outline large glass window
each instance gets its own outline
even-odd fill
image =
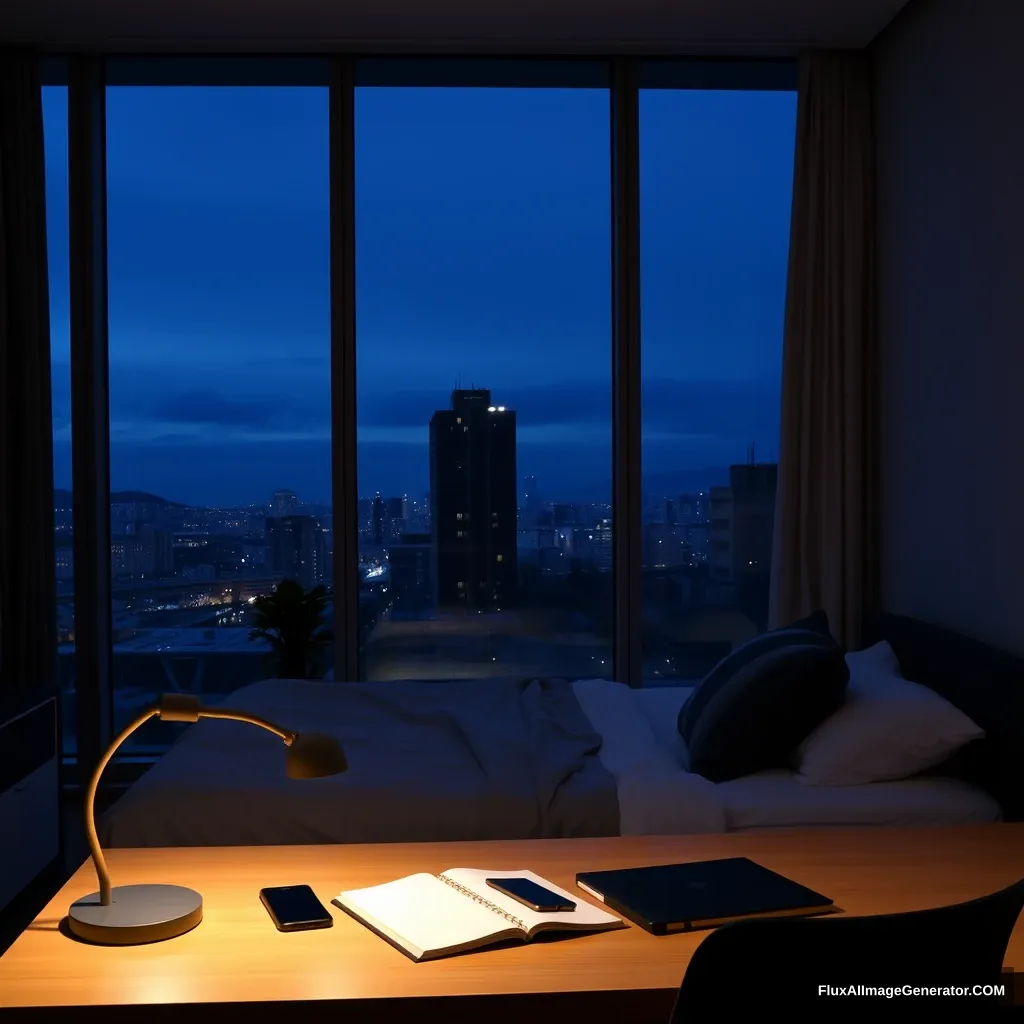
[[[776,482],[784,303],[795,129],[796,92],[644,89],[640,93],[643,449],[643,647],[645,683],[698,678],[733,647],[766,627]]]
[[[328,89],[315,87],[218,86],[143,87],[126,85],[107,88],[111,504],[115,727],[123,724],[158,693],[173,690],[197,693],[208,703],[253,680],[295,672],[274,659],[266,641],[251,638],[255,601],[286,578],[308,590],[331,581],[331,533]],[[329,644],[315,652],[320,661],[309,674],[330,672],[334,650]],[[140,734],[139,744],[158,743],[167,732]]]
[[[47,243],[50,316],[51,389],[53,429],[53,463],[58,662],[59,680],[62,692],[62,742],[65,755],[74,755],[76,747],[74,648],[74,575],[71,485],[71,451],[69,229],[68,157],[68,88],[63,85],[46,85],[42,89],[46,186]]]
[[[366,87],[356,88],[356,238],[361,676],[370,680],[544,675],[566,677],[609,675],[612,622],[611,534],[610,225],[609,95],[606,88]]]

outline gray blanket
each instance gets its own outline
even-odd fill
[[[620,831],[616,784],[596,755],[601,742],[567,682],[492,680],[482,681],[373,683],[362,684],[268,680],[242,688],[224,703],[263,716],[289,729],[330,731],[341,741],[350,763],[349,772],[327,780],[293,781],[284,776],[285,747],[276,737],[257,727],[235,722],[203,721],[189,728],[169,752],[116,804],[101,825],[101,838],[109,846],[174,846],[433,841],[615,835]]]

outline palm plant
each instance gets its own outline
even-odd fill
[[[324,586],[318,585],[307,591],[301,584],[293,580],[282,580],[271,594],[258,597],[254,603],[254,625],[249,634],[250,640],[262,640],[270,645],[277,678],[306,679],[319,677],[325,669],[324,656],[333,641],[333,634],[326,624],[326,611],[330,603],[330,597]]]

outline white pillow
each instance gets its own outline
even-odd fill
[[[953,705],[928,688],[903,678],[894,651],[884,640],[868,649],[846,655],[850,676],[846,699],[842,707],[812,732],[797,751],[798,779],[808,785],[842,786],[903,779],[937,765],[962,746],[985,735],[983,730]]]

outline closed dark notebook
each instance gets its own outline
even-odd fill
[[[579,888],[600,900],[613,910],[655,935],[713,927],[740,918],[774,916],[809,916],[835,910],[832,900],[746,858],[729,858],[716,860],[618,870],[577,873],[576,881]]]

